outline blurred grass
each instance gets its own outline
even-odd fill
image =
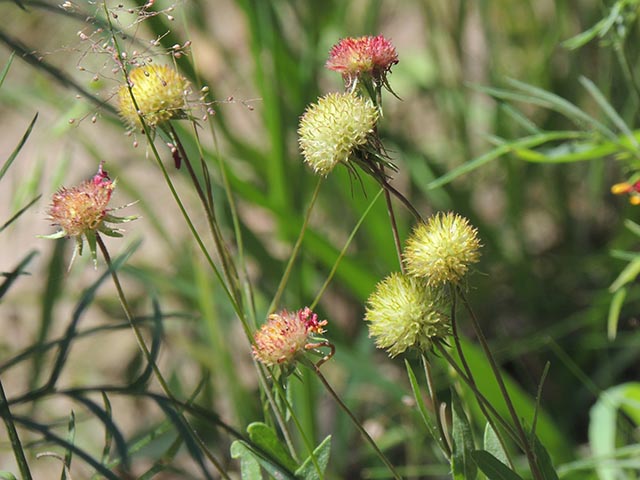
[[[329,47],[343,36],[382,33],[393,39],[401,59],[389,79],[403,102],[389,100],[380,132],[401,172],[394,183],[427,214],[434,210],[454,210],[469,217],[486,245],[477,274],[472,277],[470,296],[508,373],[526,392],[518,401],[528,412],[547,359],[552,368],[543,389],[542,413],[541,434],[556,460],[568,460],[587,439],[588,411],[596,396],[548,346],[551,339],[603,390],[638,376],[638,336],[632,333],[639,297],[629,294],[621,311],[620,328],[626,333],[607,343],[608,286],[623,267],[608,255],[609,248],[633,248],[636,238],[621,227],[622,218],[638,214],[609,197],[608,187],[622,177],[615,160],[624,137],[592,92],[580,84],[581,76],[590,79],[634,136],[638,102],[611,41],[596,39],[571,52],[560,43],[598,23],[605,7],[601,2],[532,1],[387,1],[267,2],[243,0],[215,3],[195,0],[176,5],[176,22],[161,14],[141,22],[135,36],[146,39],[158,37],[165,50],[194,38],[193,55],[175,60],[196,87],[209,86],[211,98],[221,100],[211,121],[219,144],[205,143],[204,158],[214,173],[217,212],[229,236],[233,230],[216,165],[220,155],[238,202],[249,272],[254,281],[258,318],[263,318],[298,233],[315,180],[298,156],[295,133],[300,114],[322,92],[338,88],[339,81],[322,68]],[[199,317],[197,324],[185,323],[171,332],[181,340],[168,340],[167,363],[179,379],[181,371],[210,373],[204,401],[228,414],[239,431],[256,419],[261,405],[236,320],[211,274],[186,244],[189,238],[180,222],[167,219],[166,196],[151,173],[149,179],[130,177],[142,171],[131,164],[145,161],[143,151],[130,148],[117,121],[103,108],[98,140],[87,119],[66,134],[75,136],[75,167],[90,172],[101,159],[120,177],[119,188],[138,201],[153,255],[135,254],[131,268],[138,286],[134,303],[143,311],[147,292]],[[395,458],[435,464],[437,455],[415,455],[428,442],[425,431],[415,429],[416,415],[389,408],[411,392],[401,364],[375,351],[362,320],[364,302],[378,280],[398,267],[384,204],[379,202],[362,226],[318,310],[330,321],[329,334],[339,353],[326,367],[358,415],[383,428]],[[349,232],[377,189],[365,178],[362,186],[340,170],[325,182],[284,302],[295,309],[311,301],[333,265]],[[0,15],[8,20],[0,30],[23,43],[94,95],[89,75],[76,71],[75,58],[83,48],[73,33],[85,27],[81,16],[76,19],[42,9],[40,2],[24,1],[25,12],[9,1],[0,2]],[[291,391],[307,434],[318,441],[332,432],[333,457],[329,465],[337,478],[347,478],[371,460],[355,440],[344,416],[323,405],[312,378],[306,378]],[[47,118],[67,118],[75,91],[58,84],[70,82],[33,67],[17,69],[18,56],[0,92],[4,109],[29,118],[34,111],[48,111]],[[543,102],[531,102],[535,90],[516,97],[517,85],[508,77],[551,92],[584,111],[585,129]],[[62,320],[46,317],[61,292],[50,286],[42,296],[44,310],[39,341],[49,339],[49,323]],[[625,55],[638,64],[638,22],[631,22],[624,37]],[[242,106],[242,98],[222,103],[237,87],[251,98],[260,98],[253,111]],[[37,150],[49,155],[55,135],[39,130]],[[178,129],[188,151],[197,152],[195,140],[187,129]],[[402,237],[411,229],[409,216],[397,206]],[[35,240],[18,248],[22,255],[30,248],[54,248]],[[449,377],[443,369],[438,378],[438,387],[448,392]],[[581,155],[582,162],[554,166],[553,158],[566,160]],[[111,95],[108,79],[97,103]],[[0,236],[0,242],[10,242],[11,230]],[[472,158],[483,167],[470,171]],[[46,227],[43,221],[34,228],[39,234]],[[224,29],[227,16],[236,23]],[[60,271],[53,258],[50,271]],[[156,1],[158,10],[171,4]],[[3,125],[17,139],[18,133]]]

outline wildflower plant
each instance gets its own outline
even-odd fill
[[[112,227],[108,224],[120,224],[135,220],[136,216],[119,217],[109,213],[115,209],[108,207],[112,194],[116,186],[116,181],[110,179],[102,164],[100,164],[96,175],[76,186],[68,188],[62,187],[54,194],[48,211],[49,219],[59,230],[51,235],[42,235],[42,238],[53,239],[68,237],[75,239],[75,247],[70,266],[77,254],[82,256],[84,241],[88,243],[94,265],[97,264],[96,236],[100,233],[111,237],[122,237],[121,230]]]
[[[471,265],[479,261],[479,250],[481,245],[475,228],[471,226],[468,220],[452,212],[435,214],[424,223],[418,223],[408,240],[403,254],[407,272],[411,276],[425,279],[429,286],[436,287],[448,284],[458,285],[467,273]]]
[[[431,350],[433,341],[445,341],[451,332],[448,304],[437,291],[433,290],[424,280],[401,274],[396,272],[381,281],[368,299],[365,319],[369,325],[370,336],[375,337],[376,345],[380,348],[387,350],[390,356],[394,357],[410,348],[425,352]]]
[[[488,160],[484,157],[430,181],[428,166],[403,144],[411,134],[400,133],[387,150],[382,95],[391,92],[392,71],[400,59],[388,36],[370,35],[342,38],[330,50],[324,66],[342,77],[341,91],[325,93],[305,108],[301,67],[300,47],[290,48],[282,31],[265,29],[264,18],[280,22],[280,11],[268,1],[258,9],[243,9],[254,37],[252,48],[268,136],[253,144],[243,138],[234,114],[195,119],[188,96],[202,91],[201,105],[212,106],[214,94],[202,83],[211,72],[197,68],[185,36],[189,30],[201,41],[202,26],[182,30],[173,26],[176,5],[152,0],[133,5],[88,2],[89,8],[102,7],[79,34],[87,55],[106,53],[108,74],[97,79],[118,75],[116,87],[97,95],[66,82],[120,122],[118,134],[137,135],[166,182],[144,206],[163,210],[169,194],[179,207],[183,229],[165,234],[158,218],[157,229],[171,254],[162,257],[162,269],[147,265],[122,270],[131,250],[113,262],[101,236],[122,236],[115,226],[136,217],[116,217],[110,204],[116,185],[100,164],[97,174],[82,184],[56,192],[46,213],[57,231],[46,238],[73,238],[75,259],[87,241],[95,265],[100,250],[107,269],[82,295],[63,338],[48,338],[48,316],[55,299],[49,292],[61,284],[53,260],[38,343],[0,365],[2,374],[33,354],[36,370],[48,348],[58,348],[49,380],[39,387],[36,374],[30,391],[16,395],[0,383],[0,411],[23,478],[31,478],[23,449],[37,450],[44,442],[60,446],[63,477],[70,478],[76,462],[85,461],[99,476],[110,479],[158,474],[204,478],[294,478],[307,480],[383,476],[398,478],[428,476],[411,459],[434,460],[410,409],[415,405],[453,478],[477,479],[479,469],[489,478],[557,479],[553,464],[538,437],[538,402],[531,416],[512,392],[471,303],[470,273],[479,265],[482,238],[489,223],[476,227],[449,208],[463,206],[456,186],[432,202],[414,200],[416,192],[429,192]],[[75,339],[122,327],[131,328],[145,365],[125,383],[64,387],[57,381]],[[599,151],[624,150],[620,158],[636,157],[638,134],[626,127],[619,137],[578,114],[599,136],[539,130],[519,116],[517,124],[534,133],[524,140],[498,146],[492,154],[540,160],[541,153],[534,148],[547,142],[579,142],[550,147],[567,162],[599,142]],[[86,453],[74,431],[85,426],[72,413],[66,438],[52,432],[60,427],[13,413],[15,409],[59,394],[84,406],[106,429],[102,458]],[[334,193],[345,185],[328,176],[339,165],[346,167],[350,181],[372,178],[380,187],[339,251],[330,210],[313,217],[313,207],[323,208],[327,187]],[[76,325],[104,279],[111,276],[126,321],[79,332]],[[112,394],[154,403],[162,413],[134,444],[119,430],[120,414],[109,402]],[[318,177],[312,194],[304,179],[291,179],[287,154],[297,118],[298,149],[306,166]],[[338,419],[320,396],[330,396],[377,458],[360,451],[348,427],[332,428]],[[384,194],[391,235],[373,221],[361,243],[358,234]],[[614,185],[612,193],[629,195],[631,204],[640,204],[637,178],[632,174],[625,183]],[[279,235],[258,235],[253,205],[260,205]],[[458,113],[453,121],[441,124],[447,138],[474,131]],[[64,1],[56,11],[76,21],[86,17],[83,4]],[[119,277],[121,272],[148,288],[134,301]],[[0,39],[37,65],[47,65],[18,42],[9,43],[0,26]],[[348,278],[351,290],[343,298],[341,290],[324,295],[335,276]],[[493,88],[490,94],[504,101],[535,95],[534,89],[513,96]],[[167,171],[159,141],[168,147],[179,171]],[[25,269],[21,265],[0,284],[0,298]],[[401,368],[398,356],[404,357],[409,384],[386,374]],[[176,369],[171,354],[181,348],[184,334],[188,348]],[[308,31],[326,41],[324,21]],[[291,95],[276,96],[284,79],[291,82]],[[406,192],[394,187],[394,175],[402,171]],[[349,455],[331,446],[332,437],[340,434],[338,446],[349,445]],[[637,261],[620,281],[634,282]],[[175,317],[164,312],[165,303],[180,305]],[[425,368],[420,380],[412,370],[417,358]],[[407,209],[409,220],[393,211],[397,201]],[[309,307],[293,310],[310,293],[314,298]],[[557,111],[576,113],[567,102],[557,102]],[[540,94],[538,105],[553,105],[554,97]],[[433,22],[462,25],[467,10],[459,10],[456,22]],[[143,473],[134,462],[140,459],[151,467]],[[41,8],[44,2],[24,2],[31,10]],[[464,153],[472,153],[478,142],[468,141]],[[397,263],[385,254],[395,247]],[[446,104],[462,104],[457,97],[447,98]],[[146,297],[150,297],[154,312],[147,312]],[[22,430],[33,435],[21,444]],[[64,79],[62,70],[44,68]],[[411,386],[415,404],[404,394]],[[357,210],[361,205],[359,197],[350,206]],[[366,395],[375,381],[376,395]],[[401,404],[384,403],[402,396]],[[96,158],[107,153],[93,148]],[[137,154],[127,150],[126,161]],[[601,458],[617,458],[604,451]],[[236,429],[246,424],[246,435]],[[354,251],[360,258],[346,259]]]
[[[378,112],[372,102],[353,93],[332,93],[320,98],[318,102],[309,106],[301,118],[298,131],[299,137],[299,143],[305,162],[313,169],[314,173],[324,176],[328,175],[336,165],[341,163],[351,168],[350,160],[363,155],[368,144],[372,142],[375,126],[378,119]]]
[[[118,91],[118,110],[124,122],[132,129],[142,130],[141,116],[149,127],[155,128],[173,118],[186,118],[186,97],[189,92],[189,82],[181,75],[171,67],[164,65],[149,64],[144,66],[137,67],[128,72],[129,84],[122,85]]]
[[[326,320],[319,321],[318,316],[307,307],[295,312],[290,312],[286,310],[270,315],[266,322],[254,335],[253,355],[265,366],[271,367],[280,365],[284,367],[292,366],[307,350],[315,348],[319,342],[325,342],[318,337],[326,332],[322,327],[328,324]]]

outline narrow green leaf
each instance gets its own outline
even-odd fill
[[[432,420],[429,412],[425,405],[424,400],[421,394],[419,385],[416,377],[409,362],[405,358],[405,364],[416,404],[426,426],[433,439],[434,439],[440,446],[443,440],[439,434],[436,426]]]
[[[530,103],[546,106],[564,115],[578,125],[585,124],[595,129],[604,136],[615,141],[616,137],[615,133],[603,124],[567,100],[551,92],[517,80],[509,78],[507,82],[510,86],[523,92],[528,96]]]
[[[462,175],[466,174],[504,155],[523,149],[533,148],[548,142],[560,140],[566,140],[579,138],[581,134],[577,132],[565,131],[555,131],[529,136],[510,143],[506,142],[492,150],[467,162],[426,185],[430,189],[438,188],[448,183]]]
[[[111,429],[107,428],[105,423],[105,430],[104,445],[102,455],[102,463],[105,464],[107,463],[111,449],[113,439],[113,435]],[[102,392],[102,397],[105,410],[106,414],[111,418],[112,412],[110,400],[105,392]]]
[[[534,438],[534,451],[539,469],[540,469],[542,476],[544,480],[559,480],[558,475],[554,467],[550,456],[546,448],[540,441],[536,435]]]
[[[617,447],[616,443],[618,411],[622,410],[628,418],[632,420],[636,425],[640,425],[640,382],[630,382],[625,384],[618,385],[603,392],[596,403],[591,409],[590,413],[589,434],[589,442],[593,455],[603,460],[596,465],[596,470],[601,480],[612,480],[625,477],[621,467],[612,462],[604,461],[608,459],[613,460],[616,455]]]
[[[295,473],[297,478],[307,480],[322,480],[324,477],[324,473],[328,464],[330,454],[331,442],[331,436],[327,436],[313,451],[313,457],[315,457],[317,464],[320,468],[320,473],[316,468],[312,459],[312,456],[309,456],[298,469]]]
[[[61,480],[73,480],[67,477],[67,472],[70,468],[73,456],[73,452],[69,449],[66,449],[61,476]],[[67,442],[72,445],[74,444],[75,440],[75,435],[76,431],[75,424],[75,415],[72,409],[69,419],[68,426]]]
[[[471,453],[473,459],[482,472],[486,475],[489,480],[523,480],[520,476],[488,452],[483,450],[478,450]]]
[[[17,479],[13,473],[6,471],[0,471],[0,479],[7,480],[17,480]]]
[[[32,478],[27,460],[15,425],[13,416],[10,410],[9,405],[2,383],[0,381],[0,413],[5,425],[11,447],[14,453],[15,458],[23,480],[31,480]]]
[[[12,223],[16,220],[27,210],[41,198],[41,195],[38,195],[30,201],[24,206],[20,209],[2,225],[0,227],[0,233],[8,227]]]
[[[247,427],[247,431],[252,442],[258,447],[271,456],[282,465],[291,471],[295,471],[297,467],[296,463],[289,453],[287,449],[274,431],[264,423],[258,422],[254,422]]]
[[[19,276],[23,274],[26,267],[35,256],[38,252],[32,249],[22,260],[14,270],[7,273],[0,273],[0,277],[4,275],[5,279],[0,286],[0,300],[4,296],[12,284],[16,281]]]
[[[457,480],[474,480],[477,476],[477,465],[472,459],[471,454],[475,448],[470,424],[461,402],[455,390],[451,389],[451,396],[453,421],[452,432],[453,447],[451,463],[452,467],[453,478]]]
[[[0,181],[2,179],[22,148],[26,142],[33,128],[38,117],[38,113],[36,113],[23,136],[18,144],[4,164],[0,170]]]
[[[609,309],[607,323],[607,335],[609,340],[612,341],[616,339],[619,320],[620,312],[625,300],[627,292],[626,287],[622,287],[614,293]]]
[[[635,280],[635,279],[640,273],[640,256],[630,262],[622,271],[614,281],[609,288],[609,291],[613,293],[620,289],[623,286]]]
[[[632,221],[633,220],[626,219],[624,222],[625,227],[630,231],[636,235],[640,237],[640,225]]]
[[[507,455],[502,445],[499,440],[497,435],[490,423],[487,423],[485,428],[483,445],[485,450],[492,455],[501,462],[506,465],[509,463]]]
[[[0,87],[2,86],[6,77],[8,73],[13,60],[15,56],[15,51],[13,51],[10,56],[3,70],[0,74]]]

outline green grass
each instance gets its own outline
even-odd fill
[[[214,227],[238,273],[225,272],[206,217],[185,168],[176,171],[165,138],[158,132],[156,161],[146,136],[126,137],[112,97],[123,76],[99,46],[109,39],[109,24],[100,3],[75,2],[77,10],[63,11],[55,1],[0,1],[0,16],[8,19],[0,29],[0,96],[5,147],[0,158],[0,248],[0,280],[0,320],[6,333],[0,343],[0,381],[6,395],[0,406],[7,434],[0,444],[3,469],[26,478],[67,464],[74,479],[90,476],[148,478],[163,470],[167,478],[218,478],[213,461],[226,473],[253,469],[290,474],[308,458],[303,478],[316,478],[331,434],[326,478],[389,478],[389,473],[310,369],[302,366],[275,403],[292,405],[296,419],[286,418],[297,459],[273,452],[287,444],[268,406],[266,383],[276,380],[254,366],[247,335],[264,321],[302,227],[317,181],[298,151],[296,129],[306,106],[327,92],[343,89],[338,75],[323,68],[330,47],[342,37],[381,33],[392,39],[401,59],[388,78],[400,101],[386,94],[380,136],[399,172],[393,182],[425,217],[436,211],[457,211],[477,227],[484,247],[467,292],[526,427],[533,423],[561,478],[636,478],[638,345],[636,319],[640,297],[637,287],[637,209],[609,192],[613,184],[632,178],[639,171],[638,1],[582,3],[520,1],[294,2],[184,2],[131,28],[126,9],[144,6],[143,0],[118,8],[110,1],[112,29],[123,27],[129,38],[116,37],[126,51],[149,49],[149,39],[159,38],[153,61],[173,62],[164,52],[190,39],[192,52],[174,60],[196,91],[206,84],[215,114],[197,125],[175,120],[174,125],[202,185],[213,194]],[[379,280],[399,268],[384,198],[378,198],[362,218],[380,188],[368,175],[356,180],[339,167],[323,182],[279,306],[294,310],[311,304],[339,259],[333,278],[315,310],[329,321],[327,335],[337,353],[321,370],[404,478],[448,478],[450,467],[422,421],[403,362],[376,349],[363,320],[366,300]],[[93,175],[100,161],[118,182],[112,205],[138,201],[123,213],[143,217],[125,226],[125,238],[107,243],[132,312],[131,324],[142,329],[150,355],[140,354],[102,259],[95,272],[84,256],[66,272],[73,241],[46,241],[35,236],[50,233],[46,212],[49,196],[63,184],[71,186]],[[435,390],[450,412],[453,387],[465,406],[477,448],[484,444],[485,420],[472,393],[439,355],[432,357]],[[459,314],[464,347],[484,395],[504,413],[501,397],[466,316]],[[400,238],[405,241],[413,226],[411,215],[394,200]],[[105,29],[95,37],[97,52],[75,34],[95,30],[88,19]],[[531,478],[520,450],[508,443],[521,478]],[[424,394],[428,397],[418,354],[407,355]],[[180,212],[158,165],[163,165],[185,209]],[[259,443],[264,432],[274,430],[279,441]],[[49,450],[63,459],[35,457]],[[605,391],[616,398],[607,411]],[[158,0],[155,11],[172,6]],[[200,158],[211,175],[202,174]]]

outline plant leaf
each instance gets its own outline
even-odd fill
[[[486,475],[489,480],[524,480],[517,474],[499,460],[488,452],[483,450],[476,450],[471,453],[473,459],[482,472]]]
[[[230,447],[230,451],[232,458],[240,460],[241,476],[242,480],[246,480],[263,479],[262,474],[260,469],[260,465],[256,459],[256,457],[244,441],[235,440]]]
[[[452,455],[451,462],[453,478],[457,480],[474,480],[477,476],[477,464],[471,459],[471,454],[474,450],[474,443],[471,428],[468,419],[461,402],[456,392],[452,388],[451,395],[453,421],[452,434]]]
[[[324,473],[328,464],[330,454],[331,442],[331,436],[329,435],[314,449],[313,454],[316,460],[317,466],[321,468],[319,473],[310,455],[298,469],[295,473],[296,477],[305,480],[322,480],[324,477]]]
[[[260,422],[254,422],[247,427],[247,431],[251,440],[254,444],[272,457],[283,466],[291,471],[295,471],[298,466],[278,437],[274,430],[273,430],[265,424]]]
[[[484,450],[491,454],[498,460],[502,463],[506,465],[509,463],[507,455],[502,445],[499,440],[497,435],[490,423],[487,423],[485,428],[483,445],[484,443]]]
[[[607,323],[607,335],[609,340],[612,341],[616,339],[620,313],[622,306],[626,297],[627,291],[626,287],[621,287],[613,296],[609,309]]]

